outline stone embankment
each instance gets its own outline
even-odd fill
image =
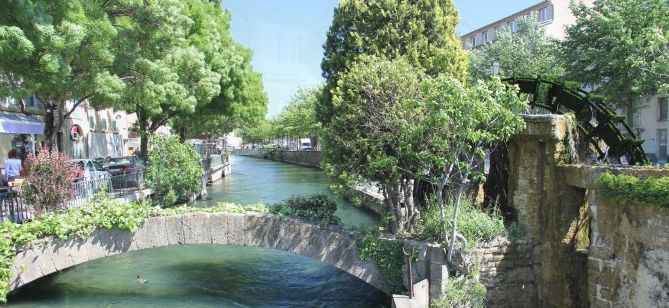
[[[235,151],[235,154],[252,157],[266,159],[280,162],[284,162],[309,167],[320,168],[322,160],[322,155],[321,151],[297,151],[289,150],[267,149],[241,149]]]

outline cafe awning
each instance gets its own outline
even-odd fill
[[[25,115],[0,113],[0,133],[13,134],[44,134],[44,123],[41,121],[31,116]]]

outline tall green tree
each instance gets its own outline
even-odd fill
[[[268,143],[277,136],[276,130],[275,126],[273,122],[265,119],[261,119],[258,123],[252,125],[248,125],[239,129],[239,133],[244,143],[249,144],[266,144]]]
[[[126,17],[141,6],[137,1],[40,0],[26,1],[2,0],[0,4],[0,83],[0,95],[18,98],[35,95],[42,101],[45,118],[45,133],[47,144],[51,147],[55,144],[57,134],[61,129],[64,122],[84,100],[88,100],[96,107],[104,107],[118,102],[124,85],[120,77],[110,70],[116,55],[112,46],[116,43],[119,27],[119,20]],[[25,105],[19,100],[23,110]],[[68,101],[74,102],[70,107]]]
[[[422,88],[422,99],[416,100],[412,110],[422,115],[415,127],[409,130],[408,145],[404,147],[409,156],[416,160],[421,166],[420,170],[427,170],[431,172],[417,173],[420,178],[434,184],[441,212],[441,223],[444,229],[444,239],[450,239],[449,261],[455,246],[456,239],[463,238],[457,234],[457,217],[465,189],[470,183],[479,180],[484,176],[481,164],[485,157],[486,150],[490,150],[498,144],[504,142],[524,127],[524,120],[514,111],[527,110],[527,98],[519,94],[518,87],[505,85],[497,76],[487,82],[479,81],[472,85],[467,85],[451,78],[439,77],[425,82]],[[454,216],[451,223],[451,235],[448,235],[443,198],[444,192],[447,187],[454,187]]]
[[[470,80],[475,83],[477,79],[488,80],[493,76],[498,75],[503,78],[514,76],[540,76],[555,79],[564,76],[564,69],[560,61],[558,45],[557,41],[547,36],[545,29],[539,25],[535,15],[518,19],[518,28],[514,33],[509,29],[505,29],[496,34],[496,41],[489,42],[473,52],[470,58],[469,66]]]
[[[193,9],[201,6],[219,13],[221,9],[206,1],[198,0],[183,1],[175,0],[145,2],[129,16],[119,21],[119,38],[116,45],[118,56],[113,64],[117,75],[124,76],[125,90],[119,108],[136,113],[138,118],[138,129],[141,135],[140,153],[145,160],[148,156],[148,136],[177,115],[192,114],[198,105],[209,103],[221,91],[220,80],[222,75],[212,69],[212,55],[220,52],[217,28],[206,27],[217,17],[224,18],[222,13],[203,14],[201,10]],[[211,47],[200,42],[205,39],[211,39]]]
[[[333,115],[323,137],[324,169],[337,180],[345,182],[373,182],[378,183],[384,195],[387,207],[393,219],[391,226],[393,232],[403,232],[410,229],[412,220],[417,218],[418,210],[413,204],[414,181],[419,166],[418,161],[410,157],[407,146],[411,141],[410,133],[419,122],[419,115],[414,108],[413,101],[421,97],[420,85],[424,75],[407,61],[402,59],[388,60],[373,56],[360,56],[360,60],[341,76],[337,87],[333,91]]]
[[[442,74],[462,80],[466,77],[467,57],[455,32],[459,18],[452,0],[342,0],[334,11],[334,19],[327,35],[323,60],[321,65],[326,83],[323,97],[318,107],[318,118],[327,127],[333,114],[333,97],[331,93],[340,78],[362,54],[373,55],[392,59],[402,56],[414,67],[431,76]]]
[[[266,115],[268,99],[264,91],[261,75],[253,70],[251,63],[252,52],[233,41],[230,31],[230,12],[221,10],[219,6],[198,0],[190,4],[189,15],[195,20],[188,40],[204,52],[207,62],[212,70],[221,76],[219,83],[220,89],[219,93],[210,100],[197,104],[194,113],[182,113],[172,118],[171,125],[178,130],[182,140],[191,137],[212,137],[228,133],[241,126],[247,124],[257,123]]]
[[[624,108],[627,114],[627,121],[632,124],[633,115],[639,108],[637,101],[646,95],[655,93],[662,84],[662,75],[666,76],[666,71],[655,71],[665,66],[653,64],[655,55],[663,53],[662,39],[666,47],[666,40],[669,29],[669,3],[665,0],[596,0],[592,7],[582,4],[572,4],[572,10],[576,18],[576,23],[567,28],[567,38],[563,45],[563,55],[569,79],[592,85],[595,93],[602,95],[611,103],[618,107]]]
[[[315,86],[317,87],[299,89],[295,95],[291,99],[289,103],[275,119],[276,124],[284,135],[283,137],[308,137],[311,141],[312,147],[316,148],[319,142],[322,131],[322,124],[317,120],[316,113],[316,107],[323,93],[323,86]]]

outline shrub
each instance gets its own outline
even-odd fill
[[[484,241],[489,241],[499,236],[507,234],[504,224],[503,219],[498,211],[487,212],[477,208],[470,200],[463,199],[457,221],[458,227],[458,232],[464,236],[468,243],[470,249],[479,242]],[[443,233],[443,227],[441,222],[439,205],[429,199],[427,207],[422,213],[415,236],[419,239],[424,240],[434,240],[440,242],[444,242]],[[454,207],[453,202],[448,202],[445,206],[445,216],[447,224],[452,220]]]
[[[292,197],[287,199],[276,205],[271,209],[272,213],[280,215],[306,218],[318,220],[323,225],[337,225],[340,221],[339,217],[335,216],[335,213],[337,209],[337,204],[333,197],[323,194],[316,194],[308,197]]]
[[[631,203],[644,204],[664,208],[669,208],[669,177],[664,177],[656,178],[650,177],[642,178],[626,175],[614,175],[610,173],[606,173],[600,177],[597,183],[597,187],[606,198],[622,203]]]
[[[75,187],[74,182],[78,173],[78,168],[69,162],[66,155],[55,150],[51,151],[44,149],[36,156],[31,153],[28,155],[25,166],[25,181],[21,187],[21,195],[24,201],[33,206],[37,216],[44,212],[52,211],[63,205],[64,202],[72,198],[75,193]]]
[[[470,279],[463,279],[457,280],[453,278],[449,277],[448,282],[448,291],[445,297],[435,301],[432,303],[431,307],[440,308],[482,308],[486,307],[486,299],[487,291],[486,287],[477,280],[472,278]]]
[[[151,188],[157,200],[164,206],[170,206],[179,200],[181,200],[201,190],[203,171],[201,164],[201,158],[192,145],[180,143],[178,138],[173,136],[167,137],[152,137],[151,142],[152,147],[149,156],[149,161],[146,173],[146,185]]]

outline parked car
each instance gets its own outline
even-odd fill
[[[101,164],[94,160],[90,159],[75,159],[69,161],[79,168],[79,174],[77,179],[75,182],[77,193],[80,197],[90,196],[104,189],[112,189],[111,175]]]
[[[100,163],[94,160],[90,159],[75,159],[69,161],[78,167],[80,171],[78,178],[86,180],[97,179],[106,177],[110,177],[111,175]]]
[[[138,157],[134,156],[126,156],[122,157],[107,158],[105,163],[105,167],[109,172],[112,176],[124,174],[129,174],[137,170],[134,169],[143,169],[144,166],[142,161]]]
[[[125,156],[121,157],[109,158],[106,162],[105,166],[112,176],[112,181],[114,189],[123,188],[140,187],[143,182],[143,174],[144,164],[137,156]]]

